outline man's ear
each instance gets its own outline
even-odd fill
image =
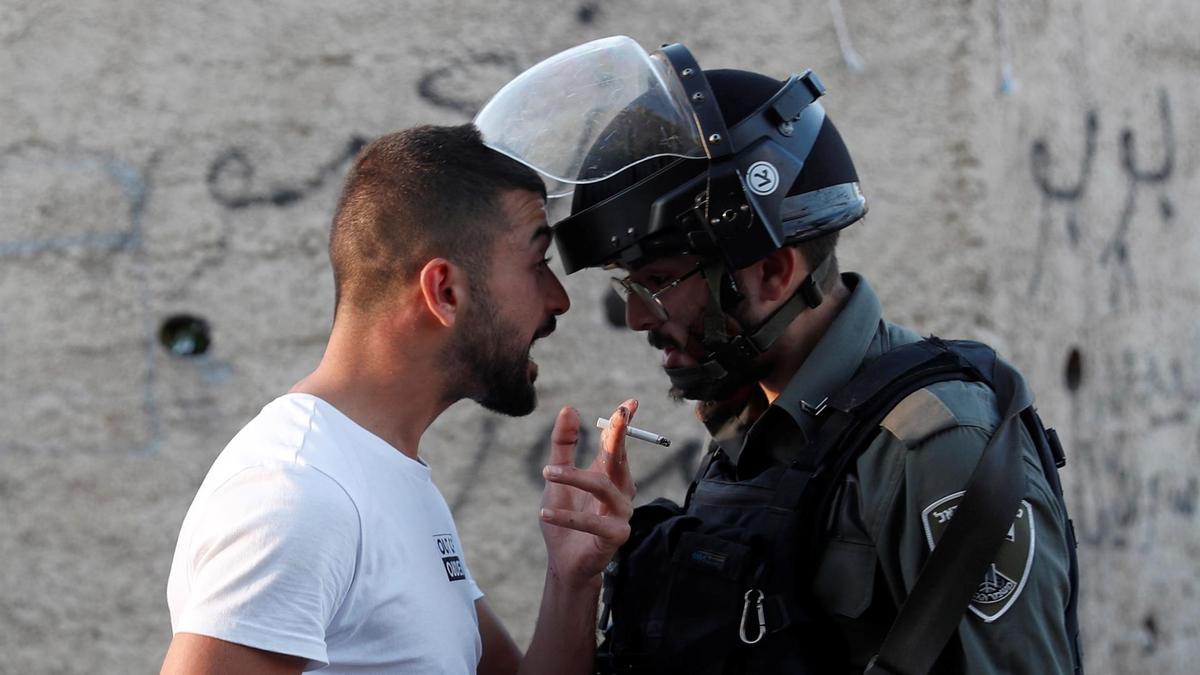
[[[468,286],[465,271],[451,262],[443,258],[433,258],[422,267],[418,275],[419,288],[426,309],[434,320],[448,328],[453,326],[467,296]]]
[[[793,293],[798,284],[809,272],[807,264],[799,250],[793,246],[783,246],[769,254],[756,264],[760,299],[768,302],[785,299]]]

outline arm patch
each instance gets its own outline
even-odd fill
[[[880,424],[908,447],[913,447],[934,434],[958,425],[958,420],[951,410],[935,395],[926,388],[918,390],[905,398],[884,418]]]

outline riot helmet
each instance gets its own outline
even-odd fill
[[[760,324],[731,335],[722,316],[732,315],[741,299],[731,273],[754,263],[778,248],[835,232],[860,219],[867,209],[848,150],[817,99],[826,91],[811,70],[781,81],[759,74],[735,70],[702,70],[685,46],[673,43],[648,54],[630,38],[619,36],[590,42],[553,56],[518,76],[494,96],[474,120],[488,145],[537,170],[545,178],[551,197],[573,196],[571,214],[554,225],[555,240],[567,274],[586,267],[622,266],[633,270],[661,256],[698,255],[710,294],[702,343],[709,353],[700,366],[667,372],[675,384],[692,398],[716,398],[743,381],[753,362],[799,313],[822,302],[821,286],[830,269],[830,258],[819,262],[794,296]]]

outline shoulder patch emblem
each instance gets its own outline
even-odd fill
[[[1031,568],[1035,550],[1035,525],[1030,504],[1023,500],[1020,505],[1014,521],[971,601],[968,608],[985,622],[990,623],[1001,617],[1015,602],[1025,586]],[[960,491],[933,502],[922,511],[922,522],[928,546],[932,551],[954,514],[966,491]]]

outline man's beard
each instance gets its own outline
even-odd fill
[[[523,332],[501,319],[490,296],[482,285],[472,289],[477,300],[451,349],[450,363],[458,372],[457,386],[453,390],[495,412],[512,416],[523,416],[532,412],[537,406],[537,393],[529,374],[529,345],[514,344],[514,337]],[[536,334],[542,336],[554,331],[555,319],[552,315]]]

